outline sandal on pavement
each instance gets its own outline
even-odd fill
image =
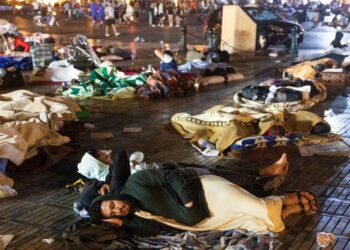
[[[302,195],[302,192],[304,192],[308,193],[314,197],[315,202],[315,206],[316,206],[318,210],[319,208],[319,203],[317,195],[313,192],[309,190],[297,190],[299,191],[287,192],[285,193],[296,193],[298,201],[298,205],[302,207],[305,205],[302,202],[302,197],[303,197],[308,200],[309,200],[309,203],[311,207],[311,201],[313,200],[311,200],[306,197]]]

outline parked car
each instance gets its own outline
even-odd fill
[[[283,44],[289,48],[291,43],[291,33],[293,28],[296,30],[298,43],[302,43],[304,35],[304,31],[302,27],[298,24],[290,21],[285,20],[277,15],[268,10],[256,7],[243,7],[243,9],[257,24],[257,48],[266,48],[272,45],[276,45]],[[206,34],[209,28],[214,28],[217,35],[220,40],[221,36],[222,10],[223,9],[218,9],[213,12],[208,19],[206,27]],[[262,44],[258,42],[263,40],[266,42]]]

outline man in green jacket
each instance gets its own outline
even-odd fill
[[[182,229],[185,227],[193,227],[219,214],[212,209],[217,198],[209,197],[208,186],[205,181],[206,178],[201,178],[192,167],[188,169],[182,169],[142,170],[121,181],[126,183],[121,188],[120,192],[113,187],[110,188],[108,195],[98,197],[93,200],[89,209],[90,216],[95,221],[101,221],[116,224],[122,227],[129,233],[145,236],[159,234],[161,231],[169,229],[169,224],[159,222],[159,220],[149,219],[140,216],[140,212],[145,212],[152,215],[172,220],[184,226],[174,228]],[[214,176],[214,185],[209,187],[210,191],[215,191],[222,206],[230,209],[229,214],[238,214],[243,213],[235,211],[235,207],[239,208],[245,205],[240,203],[246,203],[247,216],[257,217],[258,221],[265,220],[269,227],[278,232],[284,228],[281,218],[285,218],[291,214],[303,212],[310,214],[316,213],[317,207],[317,200],[316,196],[309,192],[305,191],[286,194],[282,197],[270,197],[265,201],[254,196],[237,186],[219,177]],[[119,155],[117,165],[125,164],[128,160],[125,152]],[[272,219],[266,217],[270,212],[271,208],[275,209],[278,216]],[[279,205],[273,207],[266,205],[271,199],[275,199]],[[231,190],[216,189],[215,183]],[[113,180],[113,176],[111,184],[118,183],[118,178]],[[228,222],[234,221],[228,214]],[[249,211],[249,210],[263,211],[259,213]],[[203,183],[206,185],[204,190]],[[220,185],[224,182],[225,185]]]
[[[130,176],[124,186],[120,194],[111,194],[99,197],[95,199],[89,209],[91,216],[94,220],[100,220],[104,218],[113,218],[110,222],[118,224],[124,228],[129,233],[141,235],[155,235],[168,227],[154,221],[143,219],[135,215],[134,212],[140,210],[147,211],[153,214],[161,215],[167,218],[171,218],[184,225],[193,225],[201,221],[210,215],[205,199],[200,181],[196,174],[193,170],[178,170],[142,170]]]

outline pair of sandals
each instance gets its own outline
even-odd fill
[[[306,190],[302,190],[300,191],[295,191],[298,201],[298,205],[300,209],[300,214],[312,215],[316,213],[319,209],[319,203],[317,195],[314,192]],[[302,192],[306,192],[310,194],[314,197],[314,200],[311,200],[306,197],[302,195]],[[303,204],[302,200],[303,196],[306,200],[307,199],[310,201],[306,204]],[[310,209],[306,210],[305,205],[309,204],[309,208]],[[313,206],[316,206],[316,210],[312,209]],[[312,201],[316,202],[313,205]]]

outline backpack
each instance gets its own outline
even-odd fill
[[[119,228],[115,227],[111,225],[103,224],[96,225],[92,224],[87,221],[82,219],[66,228],[62,236],[65,243],[69,250],[83,250],[106,249],[136,249],[135,245],[132,240],[125,240],[120,238],[127,236],[125,232]]]

